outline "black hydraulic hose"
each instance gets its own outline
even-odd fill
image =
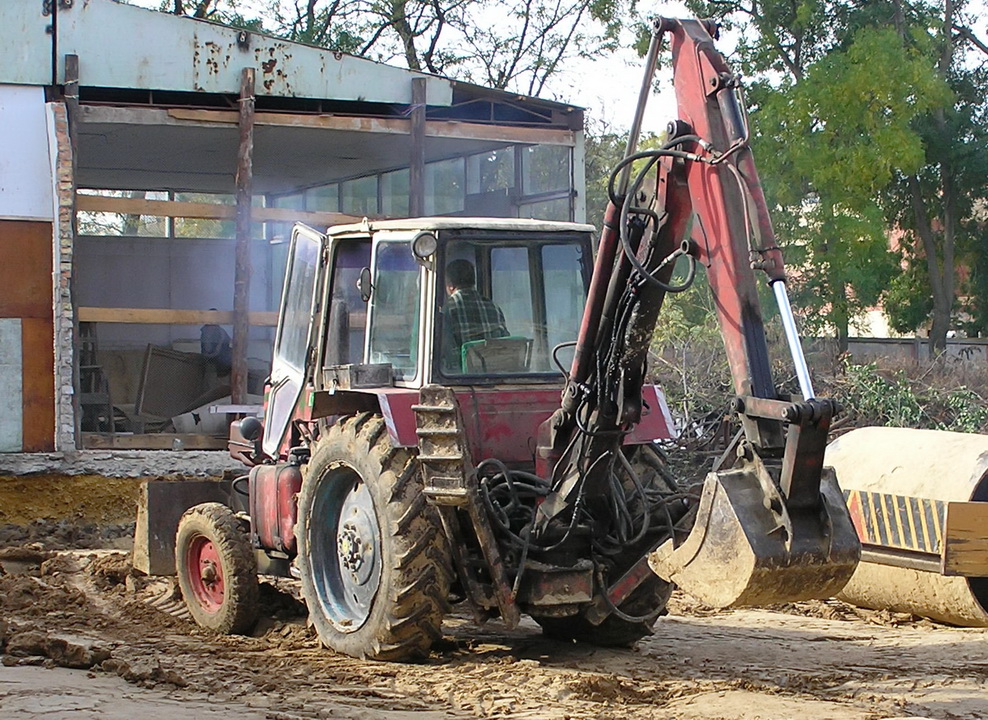
[[[650,526],[651,509],[640,479],[627,458],[623,452],[618,451],[617,455],[629,475],[636,490],[642,498],[643,510],[643,516],[642,527],[640,531],[630,543],[631,545],[635,545],[643,539],[649,530]]]
[[[249,497],[249,491],[241,489],[240,485],[249,483],[249,475],[244,475],[236,478],[231,484],[232,489],[239,494],[245,497]]]
[[[635,624],[640,623],[649,623],[655,620],[664,611],[664,605],[651,612],[641,616],[637,616],[631,615],[620,610],[609,597],[604,580],[602,568],[598,564],[596,571],[597,581],[601,589],[601,596],[610,613],[622,620],[626,622]]]
[[[649,272],[635,255],[626,231],[628,217],[631,207],[631,201],[647,175],[660,157],[656,156],[651,159],[636,177],[631,189],[622,202],[619,223],[619,235],[623,251],[629,261],[643,278],[669,293],[681,293],[691,287],[695,279],[696,269],[696,258],[687,252],[688,245],[681,246],[661,262],[654,272]],[[685,254],[689,262],[689,267],[687,277],[681,285],[668,285],[653,275],[674,260]]]
[[[578,341],[565,341],[567,342],[560,343],[554,346],[551,352],[551,357],[553,362],[567,381],[569,378],[569,371],[565,369],[561,362],[559,361],[557,352],[566,347],[576,346]]]
[[[486,479],[480,484],[481,494],[485,507],[498,528],[513,547],[522,549],[523,557],[527,558],[529,547],[544,552],[549,552],[559,547],[567,541],[576,525],[577,518],[582,510],[583,496],[582,487],[574,505],[571,519],[563,535],[557,542],[545,546],[532,542],[530,535],[536,509],[519,504],[527,513],[527,530],[525,536],[521,536],[512,529],[508,515],[495,502],[491,495],[491,489]],[[532,474],[520,472],[517,474],[538,482],[539,487],[529,486],[535,496],[544,496],[548,490],[544,480]],[[510,471],[500,460],[490,459],[478,464],[478,469],[488,463],[500,467],[506,474],[500,475],[508,485],[513,483],[512,476],[516,474]],[[508,492],[514,496],[517,489],[509,487]]]
[[[608,185],[608,196],[615,206],[620,206],[624,200],[618,195],[615,185],[618,177],[626,166],[639,160],[647,158],[657,159],[663,156],[700,161],[704,160],[699,156],[693,153],[672,149],[678,146],[690,142],[699,143],[703,142],[699,136],[692,134],[676,137],[657,149],[641,151],[625,157],[616,165],[609,178]]]
[[[527,559],[530,546],[530,540],[532,529],[531,523],[526,526],[524,533],[522,549],[518,564],[518,568],[514,580],[511,592],[512,599],[516,598],[520,589],[521,582],[526,566]]]
[[[624,489],[617,475],[613,473],[613,467],[610,476],[611,491],[614,508],[614,512],[612,513],[618,541],[623,544],[634,527],[634,521],[624,495]]]

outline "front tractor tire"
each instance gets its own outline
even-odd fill
[[[354,657],[399,661],[424,657],[441,634],[441,623],[447,604],[450,576],[450,559],[438,514],[425,500],[415,456],[408,449],[392,447],[382,416],[367,413],[344,418],[322,435],[312,449],[300,494],[296,534],[299,552],[297,564],[310,621],[324,646]]]
[[[176,567],[178,580],[185,603],[195,622],[205,629],[221,634],[241,634],[250,632],[258,617],[259,592],[256,562],[248,536],[240,521],[229,507],[214,502],[201,504],[188,509],[180,520],[176,536]]]

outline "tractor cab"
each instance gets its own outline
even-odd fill
[[[330,228],[325,235],[300,224],[293,231],[265,412],[263,452],[274,459],[298,442],[291,435],[291,421],[348,414],[360,409],[388,411],[409,408],[419,389],[432,384],[469,389],[474,397],[488,395],[489,403],[512,402],[518,395],[493,398],[494,389],[507,385],[531,388],[532,424],[538,407],[539,422],[558,403],[559,391],[571,362],[593,265],[593,227],[582,224],[513,219],[427,218],[373,222]],[[400,418],[388,427],[398,445],[415,445],[413,417],[408,428]]]

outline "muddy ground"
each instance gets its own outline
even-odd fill
[[[677,595],[652,635],[632,650],[612,650],[545,640],[531,621],[510,632],[494,621],[478,628],[459,611],[447,620],[444,639],[425,663],[399,664],[354,660],[321,648],[308,629],[292,583],[263,584],[264,617],[252,637],[214,637],[203,633],[187,618],[169,580],[140,578],[131,571],[127,551],[100,549],[54,550],[36,542],[10,543],[0,551],[0,656],[0,718],[124,718],[153,714],[157,720],[183,717],[234,718],[238,720],[508,718],[614,718],[864,720],[913,717],[955,719],[988,718],[988,638],[983,630],[948,628],[912,618],[859,610],[832,600],[767,610],[708,611]]]

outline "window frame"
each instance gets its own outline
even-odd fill
[[[544,337],[533,338],[533,355],[543,346],[551,366],[548,370],[494,374],[460,373],[443,373],[442,364],[443,322],[442,309],[445,299],[445,265],[452,259],[450,249],[460,244],[473,243],[490,246],[482,256],[473,259],[478,275],[478,288],[486,297],[490,297],[491,251],[494,247],[525,247],[529,249],[528,258],[533,310],[533,323],[545,323],[547,318],[544,261],[541,251],[533,252],[536,247],[540,249],[550,245],[573,245],[584,251],[580,263],[585,301],[593,268],[593,239],[590,233],[578,231],[556,232],[552,231],[534,232],[460,230],[445,232],[435,262],[436,290],[443,295],[436,298],[433,327],[431,331],[432,360],[431,365],[432,377],[447,385],[495,385],[507,382],[522,384],[558,384],[560,380],[559,369],[553,366],[547,330]]]

